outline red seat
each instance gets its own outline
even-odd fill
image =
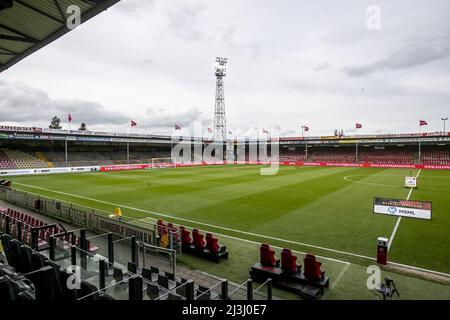
[[[194,246],[198,249],[204,249],[206,245],[204,238],[203,240],[204,236],[203,235],[199,233],[198,229],[193,229],[192,233],[193,237],[193,242]]]
[[[311,254],[307,254],[304,259],[304,276],[308,279],[313,280],[317,280],[321,279],[321,278],[324,273],[325,272],[321,272],[320,267],[321,267],[321,263],[317,261],[315,256]]]
[[[166,230],[166,226],[162,220],[160,218],[157,222],[158,231],[158,235],[162,235],[164,230]]]
[[[210,233],[207,233],[206,235],[206,239],[208,250],[213,253],[219,253],[220,249],[220,247],[218,243],[218,239],[213,237],[214,236]]]
[[[275,252],[276,251],[271,250],[270,246],[267,244],[262,244],[260,248],[260,261],[261,265],[265,266],[269,266],[272,267],[276,265]]]
[[[296,263],[297,257],[292,254],[291,250],[287,249],[283,249],[281,255],[281,268],[286,272],[293,273],[297,272],[298,268]]]
[[[173,240],[176,241],[179,239],[179,233],[177,232],[177,228],[175,227],[174,226],[172,223],[168,223],[167,226],[168,231],[172,234]]]
[[[192,238],[190,236],[190,232],[187,230],[182,226],[180,226],[181,235],[182,239],[182,244],[185,245],[192,245]]]

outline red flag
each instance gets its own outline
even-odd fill
[[[304,125],[304,129],[305,133],[307,131],[309,131],[309,127],[305,126]]]
[[[208,133],[212,133],[213,132],[212,128],[208,128]]]
[[[420,121],[419,125],[422,126],[428,125],[427,121],[423,120],[420,120]]]
[[[181,130],[181,127],[179,125],[175,124],[175,130]]]
[[[360,123],[356,123],[356,129],[361,129],[362,128],[362,124]]]
[[[68,118],[68,122],[71,122],[72,121],[72,117],[70,113],[69,112]]]
[[[268,130],[264,129],[263,130],[262,129],[263,133],[268,134],[269,133]]]
[[[137,122],[136,122],[132,120],[131,121],[131,127],[137,126]]]

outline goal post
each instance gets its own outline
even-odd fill
[[[175,166],[176,162],[170,157],[166,157],[168,158],[152,158],[151,161],[151,167],[154,168],[160,168],[171,167]]]

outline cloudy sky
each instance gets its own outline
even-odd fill
[[[358,133],[416,132],[420,118],[428,121],[427,131],[442,131],[442,116],[450,116],[450,0],[342,0],[338,1],[260,0],[122,0],[118,4],[6,71],[0,74],[0,123],[47,126],[53,114],[65,119],[70,111],[74,127],[85,121],[90,129],[128,132],[131,118],[139,123],[134,132],[171,134],[175,123],[181,125],[185,134],[197,122],[203,122],[205,133],[213,118],[215,89],[214,62],[216,56],[228,57],[228,74],[225,79],[227,119],[229,129],[239,136],[256,136],[264,128],[278,130],[284,135],[300,135],[300,125],[310,126],[310,135],[330,134],[337,128],[351,134],[357,121],[365,126]],[[376,14],[370,5],[376,5],[380,10],[380,29],[374,29],[377,25]]]

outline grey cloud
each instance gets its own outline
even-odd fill
[[[331,65],[326,61],[323,62],[319,64],[314,67],[314,71],[321,71],[331,68]]]
[[[73,122],[77,124],[84,122],[91,126],[127,126],[131,118],[137,121],[140,128],[156,128],[173,127],[175,123],[184,126],[190,126],[196,121],[200,121],[207,118],[196,108],[176,109],[169,111],[165,109],[149,108],[142,117],[130,115],[126,115],[120,112],[107,110],[104,106],[96,102],[71,99],[52,99],[45,91],[36,89],[25,84],[18,82],[0,81],[0,95],[2,98],[0,101],[0,122],[33,123],[37,125],[44,125],[49,122],[52,117],[56,115],[64,122],[69,113],[73,118]]]
[[[235,26],[230,26],[221,31],[223,32],[221,38],[222,42],[225,44],[228,49],[234,52],[241,52],[244,50],[249,50],[253,58],[255,58],[259,56],[261,52],[261,48],[259,44],[253,43],[249,43],[237,40],[237,32]]]
[[[121,1],[113,7],[113,8],[118,10],[126,14],[135,14],[141,12],[146,12],[144,11],[149,9],[148,8],[153,6],[155,4],[156,0],[128,0],[124,1]]]
[[[328,1],[304,2],[289,0],[282,5],[273,1],[239,1],[212,3],[206,0],[123,0],[107,11],[1,74],[0,79],[24,81],[33,87],[23,91],[17,86],[0,87],[0,121],[15,121],[19,123],[39,121],[46,127],[55,112],[64,120],[69,110],[74,117],[74,126],[85,120],[91,130],[128,132],[130,118],[139,122],[133,132],[170,133],[175,122],[187,129],[194,119],[203,119],[205,114],[213,115],[214,84],[213,63],[216,54],[229,57],[229,73],[225,82],[227,122],[234,133],[260,135],[262,128],[275,121],[299,134],[301,122],[311,127],[310,135],[328,134],[336,127],[351,128],[356,119],[364,124],[363,133],[383,128],[396,132],[417,130],[415,116],[430,119],[428,130],[441,129],[440,117],[447,115],[449,96],[448,90],[449,46],[449,0],[422,1],[418,0],[378,1],[383,13],[382,31],[368,31],[366,27],[366,4],[356,1],[332,2]],[[381,70],[389,70],[382,77],[366,76]],[[78,98],[63,101],[54,97]],[[82,96],[79,92],[88,92],[89,98]],[[434,27],[448,32],[427,29]]]
[[[120,124],[126,122],[127,118],[121,113],[106,110],[104,106],[94,102],[78,100],[51,99],[45,91],[36,89],[23,84],[24,83],[0,81],[0,95],[2,98],[0,101],[0,119],[3,121],[12,121],[17,122],[30,121],[41,122],[50,121],[51,117],[56,115],[64,119],[70,111],[75,122],[85,122],[92,125],[108,123],[111,124]]]
[[[351,66],[344,69],[344,72],[351,77],[360,77],[381,71],[398,70],[406,69],[449,57],[450,55],[450,32],[432,30],[432,31],[418,39],[413,40],[407,45],[400,50],[387,57],[371,63]]]
[[[167,127],[172,129],[176,123],[182,127],[189,127],[193,125],[197,121],[209,121],[202,113],[198,108],[190,108],[182,110],[170,110],[159,108],[148,108],[146,112],[141,121],[142,125],[146,127],[163,128]]]
[[[174,8],[168,10],[167,15],[169,26],[169,28],[172,32],[176,36],[185,40],[192,41],[205,40],[207,37],[207,35],[197,29],[197,22],[201,14],[206,11],[207,8],[206,5],[200,3],[196,4],[189,4],[185,2],[179,2],[181,3],[176,3]]]

